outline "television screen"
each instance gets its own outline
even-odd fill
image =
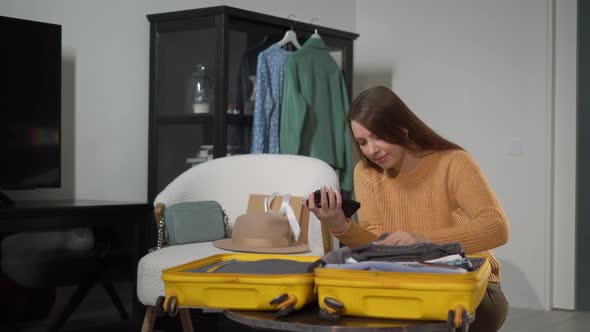
[[[0,91],[0,189],[23,189],[60,187],[60,128],[61,106],[61,26],[57,25],[5,17],[0,17]]]

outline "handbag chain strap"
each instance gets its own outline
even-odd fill
[[[149,249],[148,252],[152,252],[160,249],[164,246],[164,239],[166,230],[165,225],[164,218],[162,217],[158,223],[157,238],[157,242],[156,246]]]
[[[222,209],[224,227],[225,233],[225,238],[231,238],[231,229],[229,225],[229,218],[224,209],[223,211]]]

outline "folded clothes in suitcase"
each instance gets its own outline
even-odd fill
[[[176,315],[179,307],[245,310],[276,311],[279,316],[300,308],[304,305],[317,299],[317,295],[314,291],[314,274],[307,271],[308,265],[320,258],[316,256],[305,256],[266,254],[237,253],[235,254],[219,254],[164,270],[161,275],[165,285],[165,297],[160,297],[156,304],[156,309],[161,312],[166,310],[170,316]]]
[[[315,269],[315,278],[321,315],[325,318],[335,320],[341,315],[382,318],[418,320],[447,320],[451,327],[464,327],[473,321],[475,310],[484,296],[491,270],[489,262],[483,257],[469,257],[468,258],[478,262],[479,268],[473,271],[457,274],[424,273],[406,272],[391,272],[320,267]]]

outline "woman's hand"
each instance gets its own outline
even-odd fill
[[[316,206],[313,192],[309,194],[308,201],[308,207],[312,213],[314,213],[320,221],[325,222],[333,233],[342,233],[348,226],[348,222],[345,217],[342,207],[342,198],[341,193],[331,188],[323,187],[320,190],[321,196],[320,203],[320,207]]]
[[[411,245],[419,243],[429,243],[430,241],[424,237],[420,235],[408,232],[402,231],[396,231],[396,232],[389,234],[385,239],[373,242],[373,244],[382,245],[398,246],[407,245]]]

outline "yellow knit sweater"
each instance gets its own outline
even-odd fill
[[[490,249],[503,245],[509,240],[509,224],[505,213],[483,173],[475,161],[467,152],[460,150],[446,150],[425,155],[413,171],[400,173],[394,177],[366,166],[361,161],[355,166],[354,179],[356,199],[362,203],[358,212],[359,224],[349,221],[349,227],[342,233],[334,235],[347,246],[354,247],[375,241],[379,235],[385,232],[405,231],[423,235],[434,243],[461,242],[466,253],[486,256],[493,267],[489,281],[500,282],[500,265]]]

